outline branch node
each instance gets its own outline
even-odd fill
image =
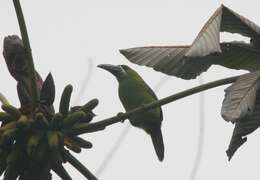
[[[124,116],[125,116],[125,113],[121,112],[120,112],[116,115],[117,117],[121,122],[122,123],[124,123],[126,119]]]

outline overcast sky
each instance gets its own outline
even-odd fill
[[[136,69],[152,88],[166,75],[145,67],[140,67],[130,63],[119,53],[118,49],[140,46],[157,45],[183,45],[191,43],[207,20],[222,3],[242,15],[260,25],[259,0],[243,1],[228,0],[224,1],[196,0],[197,1],[182,0],[83,0],[71,1],[67,0],[36,0],[21,0],[28,28],[36,68],[44,79],[49,72],[53,74],[56,85],[56,107],[57,107],[63,87],[69,83],[74,86],[73,96],[74,101],[89,69],[91,58],[94,65],[93,73],[86,90],[82,95],[79,103],[83,103],[93,98],[97,98],[101,101],[95,112],[97,114],[96,121],[112,116],[124,110],[118,98],[117,91],[117,82],[112,75],[96,67],[99,63],[122,64],[127,64]],[[134,179],[147,180],[169,180],[173,179],[184,180],[189,179],[197,149],[199,120],[199,95],[194,95],[170,104],[163,107],[164,119],[162,127],[165,145],[165,159],[162,163],[157,160],[150,138],[141,130],[132,127],[127,137],[107,168],[100,176],[100,180],[129,180]],[[228,146],[234,126],[225,122],[220,115],[220,110],[224,94],[223,90],[228,86],[223,86],[205,92],[205,137],[202,160],[196,180],[220,179],[253,180],[260,178],[259,172],[260,132],[258,131],[251,135],[243,147],[238,150],[231,162],[228,162],[225,152]],[[96,172],[124,128],[129,122],[114,125],[101,132],[85,135],[84,137],[92,142],[94,146],[92,150],[84,150],[80,155],[76,155],[92,172]],[[19,34],[18,26],[13,5],[11,0],[0,0],[0,42],[6,35]],[[0,56],[0,78],[1,86],[0,91],[9,99],[12,104],[19,105],[16,93],[16,83],[8,73],[2,56]],[[183,80],[171,76],[156,94],[161,98],[195,86],[199,84],[198,79],[190,81]],[[236,71],[214,66],[208,72],[203,74],[203,81],[207,82],[245,72]],[[72,168],[68,167],[73,179],[81,180],[85,178]],[[231,40],[238,37],[225,34],[222,40]]]

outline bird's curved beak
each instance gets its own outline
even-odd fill
[[[101,64],[96,67],[98,67],[108,71],[113,74],[117,74],[121,72],[122,72],[122,67],[120,66],[108,64]]]

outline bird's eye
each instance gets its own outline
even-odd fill
[[[121,68],[125,70],[129,69],[128,66],[124,65],[120,65]]]

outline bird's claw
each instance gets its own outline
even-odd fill
[[[117,114],[117,116],[123,124],[124,121],[126,120],[123,118],[124,113],[120,112]]]
[[[140,107],[142,109],[146,108],[146,104],[141,104]]]

